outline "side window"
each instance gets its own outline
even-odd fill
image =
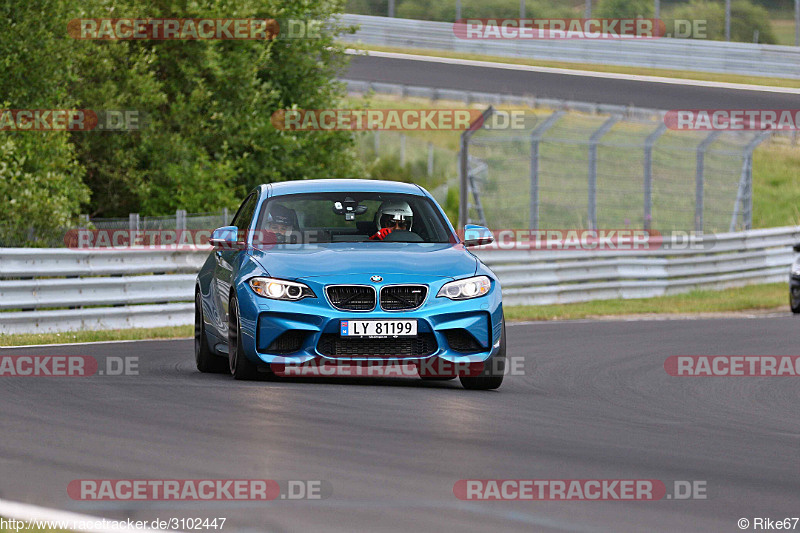
[[[251,194],[242,204],[234,218],[231,225],[235,226],[241,230],[244,229],[248,229],[256,208],[257,200],[257,194]]]

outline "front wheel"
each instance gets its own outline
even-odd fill
[[[258,378],[257,366],[249,360],[243,352],[241,334],[238,299],[234,296],[230,299],[229,310],[229,316],[228,339],[229,365],[230,371],[234,378],[238,380],[250,380]]]
[[[505,369],[506,357],[506,340],[505,323],[503,318],[500,345],[498,352],[484,362],[484,368],[480,375],[476,376],[459,376],[460,382],[465,389],[472,390],[489,390],[499,388],[502,383]]]

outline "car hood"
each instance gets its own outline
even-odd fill
[[[250,255],[263,266],[269,276],[282,279],[295,280],[304,278],[356,274],[382,275],[386,274],[419,275],[447,278],[460,278],[475,275],[478,260],[460,244],[392,243],[380,243],[360,242],[356,243],[332,243],[305,245],[280,245],[265,249],[253,248]]]

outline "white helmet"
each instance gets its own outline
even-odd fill
[[[413,219],[413,212],[407,202],[403,201],[387,201],[382,204],[378,210],[375,217],[375,222],[379,230],[392,225],[392,221],[399,221],[407,223],[405,229],[409,231],[411,230]]]

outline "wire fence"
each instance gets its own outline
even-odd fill
[[[460,190],[462,182],[467,196],[467,213],[459,215],[459,225],[470,221],[494,228],[641,228],[662,231],[730,232],[752,228],[752,152],[774,133],[677,131],[666,128],[663,111],[632,107],[402,85],[344,80],[351,94],[379,93],[404,98],[426,98],[434,102],[455,101],[470,105],[480,104],[525,110],[523,127],[512,129],[478,129],[474,134],[462,135],[462,148],[466,141],[466,172],[462,178],[457,153],[449,152],[451,164],[442,165],[444,176],[431,192],[443,206],[451,189]],[[380,132],[381,145],[397,146],[404,135],[391,132]],[[411,146],[411,136],[403,142]],[[405,149],[407,159],[413,150]]]
[[[465,220],[497,228],[641,228],[665,231],[727,232],[752,228],[752,152],[767,136],[761,133],[671,131],[655,116],[649,119],[619,115],[588,115],[557,110],[549,114],[539,114],[526,121],[525,128],[511,132],[481,129],[466,139],[469,161],[467,177],[469,205]]]

